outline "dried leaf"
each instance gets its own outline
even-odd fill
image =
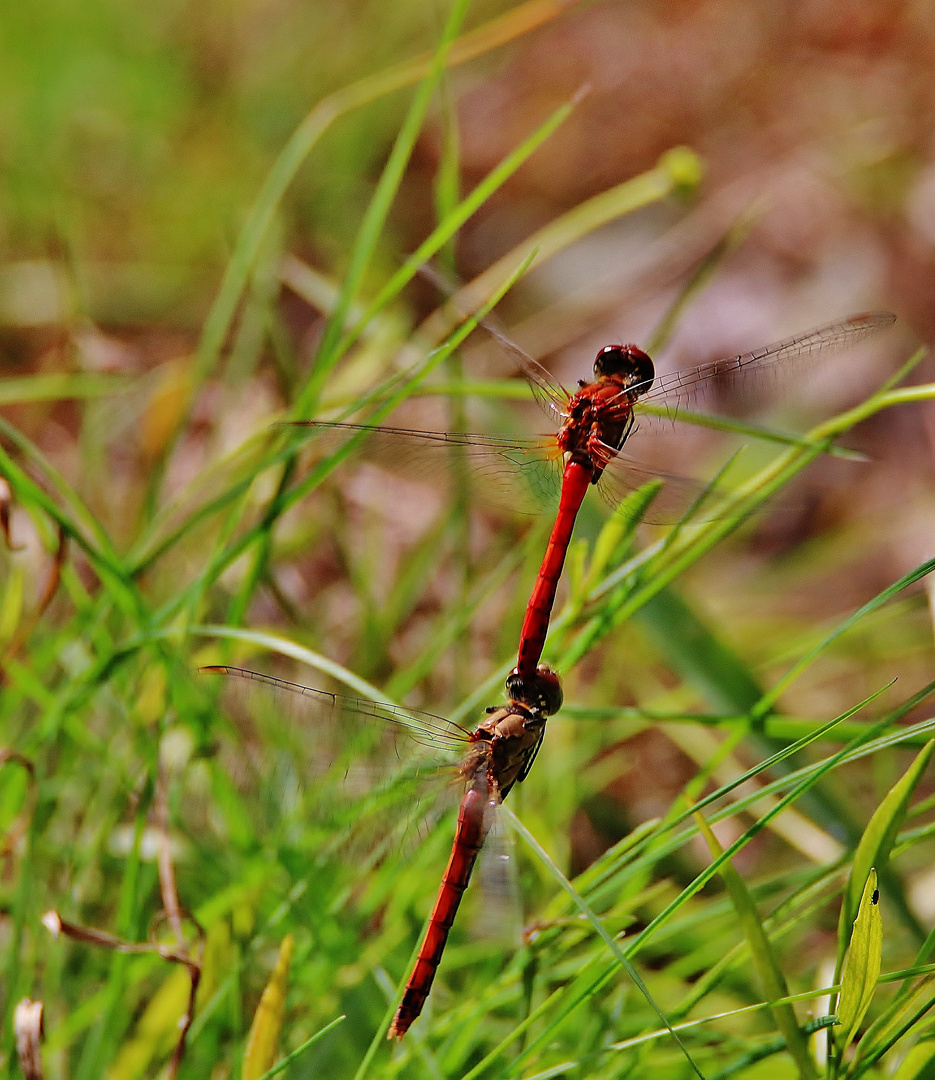
[[[43,1002],[34,1002],[25,997],[15,1007],[13,1022],[19,1063],[26,1080],[43,1080],[43,1074],[41,1056],[41,1044],[43,1033]]]
[[[159,457],[170,441],[189,404],[192,387],[191,360],[184,358],[164,365],[159,374],[160,378],[143,415],[140,430],[140,447],[146,461],[151,462]]]

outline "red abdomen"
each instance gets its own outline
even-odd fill
[[[517,673],[522,676],[533,676],[541,656],[556,592],[578,510],[591,481],[592,469],[572,459],[565,467],[563,474],[560,506],[545,555],[526,610],[518,650]]]
[[[431,987],[459,906],[487,832],[485,817],[488,797],[482,789],[486,785],[476,784],[469,787],[461,803],[457,828],[450,858],[440,887],[419,954],[388,1033],[388,1038],[401,1039],[413,1022],[420,1014]]]

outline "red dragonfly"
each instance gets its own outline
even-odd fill
[[[489,708],[485,717],[471,733],[444,718],[391,705],[326,693],[249,670],[225,666],[204,667],[200,670],[245,679],[298,699],[300,710],[336,719],[363,718],[382,722],[445,754],[461,754],[456,773],[465,786],[452,849],[419,953],[387,1035],[400,1040],[421,1012],[433,982],[456,914],[476,861],[492,824],[492,812],[516,784],[526,779],[541,744],[547,719],[561,708],[563,693],[558,675],[543,664],[529,678],[513,674],[507,681],[508,704]]]
[[[481,434],[421,431],[381,426],[311,422],[301,425],[350,435],[364,431],[377,436],[391,461],[407,445],[458,447],[483,461],[493,454],[519,465],[539,463],[544,459],[563,459],[559,507],[547,549],[527,607],[519,643],[516,673],[527,678],[535,673],[546,637],[550,615],[576,517],[588,487],[599,482],[613,504],[657,474],[640,467],[620,453],[645,405],[665,409],[672,417],[680,402],[701,392],[718,377],[734,377],[771,369],[814,353],[844,349],[894,322],[895,316],[885,311],[859,314],[744,354],[725,357],[682,372],[673,372],[657,377],[650,355],[632,344],[602,347],[595,360],[593,382],[581,381],[573,394],[554,381],[544,367],[495,329],[487,327],[518,363],[540,404],[559,426],[556,435],[527,438],[500,438]],[[679,480],[669,479],[666,488],[679,487]]]

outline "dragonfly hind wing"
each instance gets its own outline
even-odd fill
[[[304,827],[320,837],[321,851],[340,850],[342,844],[369,856],[394,853],[406,837],[418,835],[461,795],[460,764],[470,745],[466,731],[441,717],[382,703],[327,693],[244,668],[207,668],[205,674],[222,678],[222,708],[229,721],[219,753],[234,781],[245,789],[259,809],[268,801],[288,797]]]
[[[478,897],[472,907],[471,930],[476,937],[492,944],[500,944],[513,950],[522,941],[523,919],[522,896],[513,834],[504,821],[503,815],[491,810],[491,821],[484,846],[480,854],[477,875]]]
[[[732,494],[732,489],[724,484],[676,475],[639,463],[626,455],[619,455],[606,469],[598,486],[602,497],[612,511],[618,512],[623,504],[649,485],[656,485],[658,489],[639,516],[639,520],[652,525],[673,525],[689,521],[698,522],[716,520],[726,514],[725,502]]]

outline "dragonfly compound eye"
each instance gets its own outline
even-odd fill
[[[534,675],[523,676],[515,669],[508,678],[506,686],[508,696],[513,700],[532,708],[536,708],[545,716],[553,715],[560,709],[563,702],[563,692],[559,675],[546,665],[539,665]]]
[[[594,374],[597,379],[610,376],[622,379],[628,388],[638,387],[640,394],[647,392],[651,387],[655,374],[653,362],[647,353],[633,345],[609,345],[599,351],[594,361]]]

